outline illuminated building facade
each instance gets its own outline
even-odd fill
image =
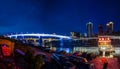
[[[114,30],[114,23],[112,22],[110,22],[106,24],[106,34],[111,34]]]
[[[93,24],[94,23],[90,22],[86,24],[87,30],[87,36],[90,37],[93,35]]]

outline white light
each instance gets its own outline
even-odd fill
[[[18,36],[48,36],[61,38],[71,39],[71,37],[67,36],[58,35],[50,34],[36,34],[32,33],[34,34],[22,34],[10,35],[7,37]]]
[[[105,47],[101,47],[101,49],[105,50],[106,48]]]

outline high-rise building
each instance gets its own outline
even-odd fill
[[[98,35],[103,35],[104,34],[103,27],[102,25],[98,25]]]
[[[114,24],[111,20],[111,22],[109,22],[110,27],[110,31],[113,32],[114,30]]]
[[[89,22],[86,24],[87,28],[87,36],[90,37],[93,35],[93,23],[91,22]]]
[[[110,21],[110,22],[106,24],[106,32],[107,34],[111,34],[114,30],[114,26],[113,22]]]

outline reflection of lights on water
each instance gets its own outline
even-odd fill
[[[65,51],[68,53],[70,53],[70,48],[60,48],[60,51],[64,50]]]
[[[69,48],[66,48],[66,52],[69,53],[70,52]]]

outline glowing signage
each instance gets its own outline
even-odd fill
[[[2,46],[2,50],[3,56],[10,56],[10,51],[9,47],[6,46]]]
[[[100,36],[98,39],[98,46],[110,46],[111,44],[111,42],[110,37],[104,36]]]

